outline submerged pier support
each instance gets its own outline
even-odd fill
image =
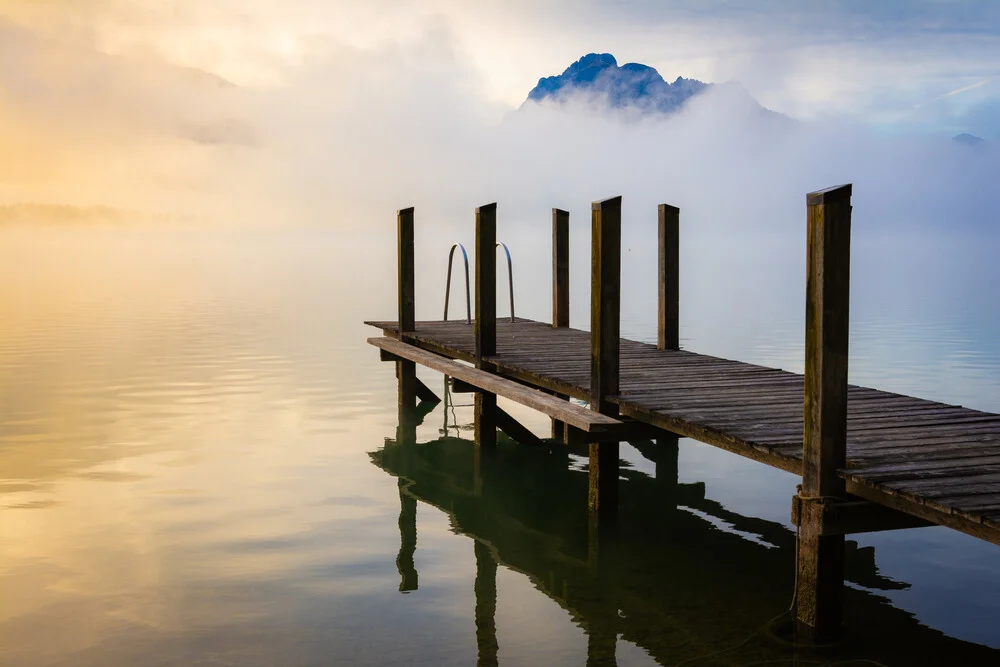
[[[838,475],[838,470],[846,467],[847,399],[851,201],[851,184],[807,194],[807,278],[803,464],[799,499],[801,514],[797,569],[797,626],[812,641],[823,643],[836,640],[842,631],[845,542],[843,534],[824,534],[824,506],[846,498],[845,480]]]

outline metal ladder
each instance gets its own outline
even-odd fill
[[[471,324],[471,298],[470,285],[469,262],[466,250],[461,243],[454,243],[449,250],[443,320],[448,321],[448,315],[453,262],[455,250],[460,249],[463,257],[465,273],[466,303],[467,311],[467,324]],[[510,320],[513,324],[515,320],[512,263],[511,254],[507,245],[502,242],[496,242],[496,248],[503,248],[507,260],[509,284]]]

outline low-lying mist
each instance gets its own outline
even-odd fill
[[[447,31],[432,32],[416,43],[361,50],[333,44],[286,71],[281,84],[254,88],[237,86],[207,72],[170,65],[155,58],[116,56],[65,44],[10,24],[0,24],[0,206],[23,206],[112,207],[162,222],[173,218],[197,225],[330,225],[355,234],[393,220],[395,208],[416,205],[422,228],[452,235],[468,231],[475,205],[498,201],[501,224],[509,229],[548,224],[549,209],[556,205],[586,217],[590,201],[624,194],[626,227],[653,223],[657,202],[680,205],[687,233],[709,237],[801,235],[805,192],[845,182],[854,182],[856,228],[898,234],[993,230],[997,225],[990,198],[1000,155],[994,146],[958,146],[946,136],[894,136],[835,119],[809,123],[761,112],[737,86],[717,87],[692,100],[681,112],[665,117],[601,111],[591,100],[511,109],[488,100],[475,75],[452,51]]]

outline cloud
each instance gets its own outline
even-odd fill
[[[509,225],[538,224],[552,205],[584,210],[590,201],[612,194],[625,194],[628,213],[646,221],[661,200],[681,206],[699,234],[776,233],[800,228],[804,192],[841,182],[854,182],[859,219],[871,228],[981,227],[991,221],[985,197],[998,161],[994,150],[971,156],[943,138],[892,137],[838,117],[780,127],[743,107],[722,88],[699,98],[678,116],[637,120],[580,109],[535,108],[516,113],[493,97],[477,64],[466,57],[461,22],[447,13],[423,12],[406,39],[364,46],[331,39],[306,49],[282,65],[280,80],[263,85],[229,85],[212,70],[179,65],[164,53],[109,53],[88,40],[63,41],[26,27],[6,27],[0,78],[5,119],[0,135],[10,157],[0,163],[0,204],[34,200],[70,205],[105,205],[197,216],[220,223],[331,224],[348,231],[391,218],[394,209],[415,204],[441,233],[465,230],[473,206],[497,200]],[[247,3],[244,24],[259,30],[255,3]]]

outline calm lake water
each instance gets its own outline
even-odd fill
[[[863,658],[889,665],[1000,664],[1000,549],[941,527],[859,536],[850,544],[847,613],[855,632],[833,653],[810,653],[786,644],[768,623],[788,607],[792,593],[795,536],[788,517],[797,478],[696,442],[681,439],[677,489],[656,480],[657,465],[623,444],[622,536],[598,557],[587,549],[585,458],[562,449],[540,452],[504,443],[476,478],[467,394],[427,414],[414,443],[397,442],[394,372],[366,342],[365,319],[393,317],[395,310],[394,219],[355,236],[331,230],[210,231],[40,228],[0,229],[0,607],[0,664],[5,666],[246,665],[580,665],[691,665],[812,664]],[[1000,274],[992,236],[883,238],[856,232],[853,265],[851,381],[1000,413]],[[682,343],[687,349],[801,371],[805,241],[797,237],[764,241],[688,239],[682,249]],[[655,263],[651,229],[625,234],[623,335],[644,340],[655,338]],[[512,237],[518,315],[549,318],[549,230],[545,224]],[[447,240],[418,231],[418,318],[440,318]],[[573,325],[587,325],[587,229],[573,239]],[[515,407],[510,410],[538,433],[547,433],[548,418]],[[420,370],[429,387],[441,391],[441,376]]]

